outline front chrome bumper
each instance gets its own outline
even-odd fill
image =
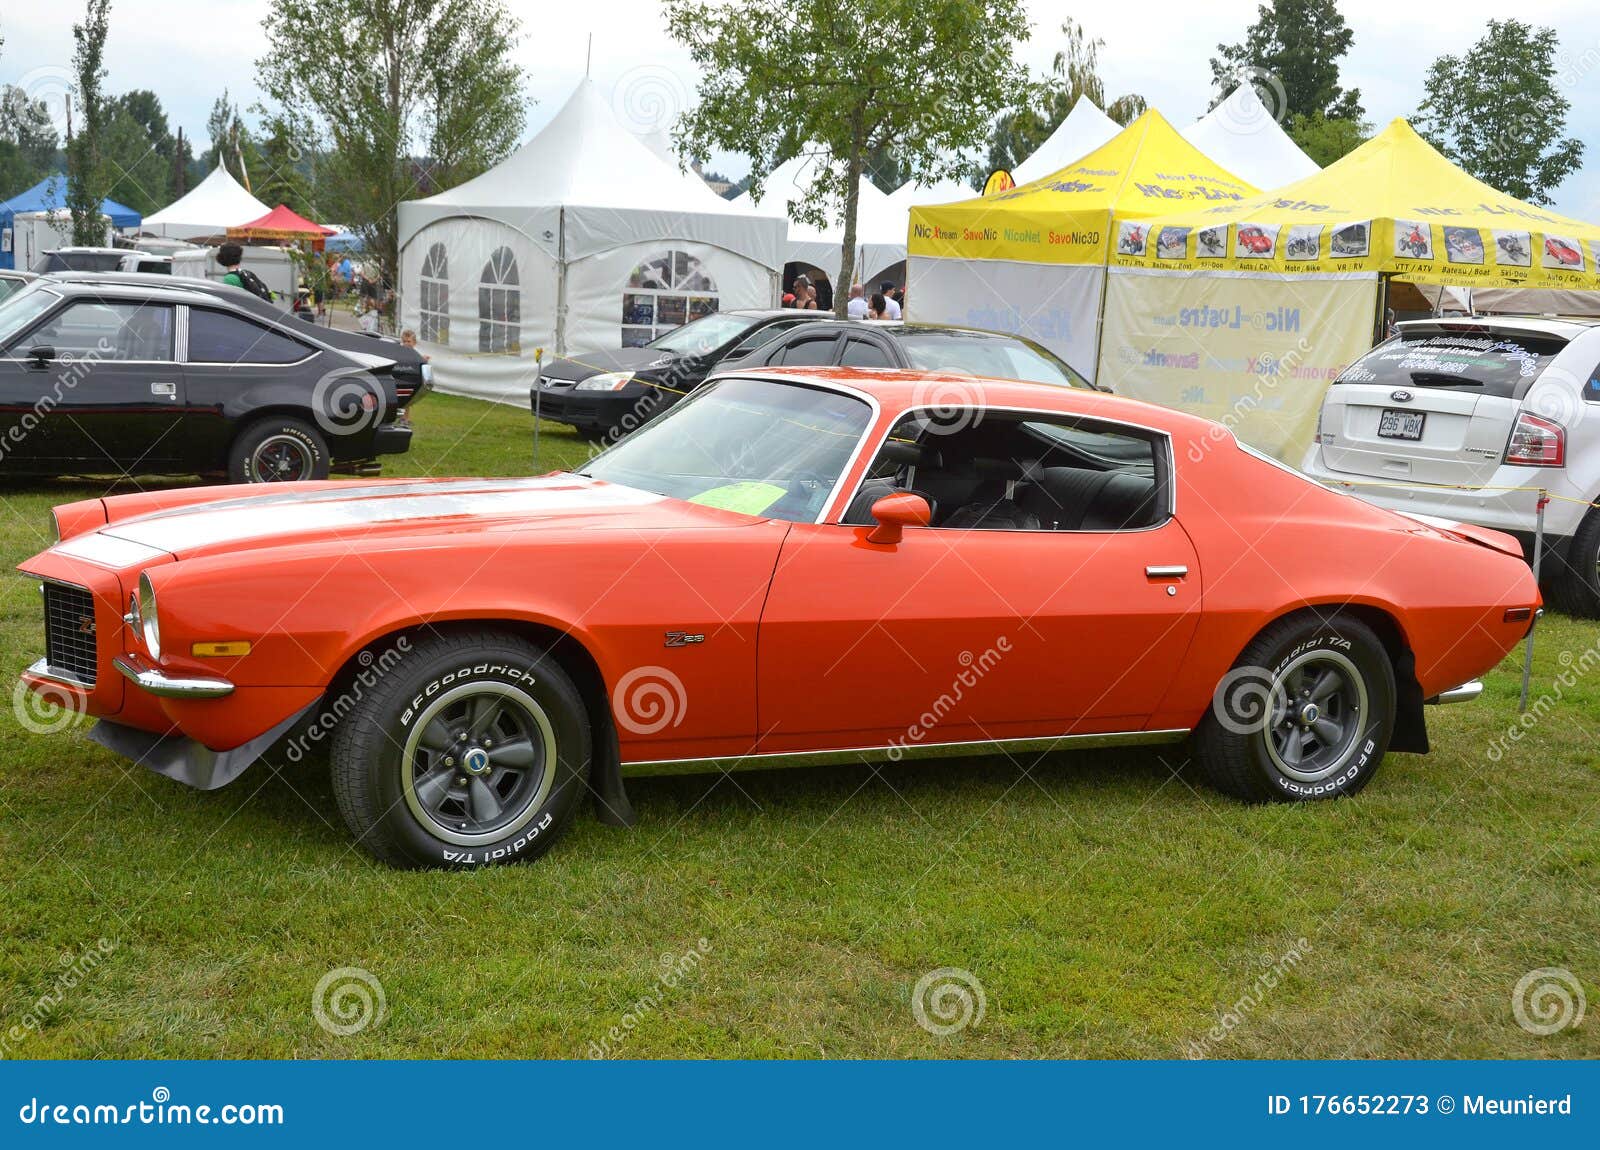
[[[1479,680],[1473,680],[1442,692],[1438,695],[1426,700],[1426,704],[1439,705],[1473,701],[1479,697],[1483,690],[1483,683]]]
[[[226,697],[234,692],[234,683],[219,677],[193,675],[183,676],[169,676],[139,655],[125,654],[114,657],[113,664],[117,671],[130,681],[152,695],[167,698],[207,699]]]

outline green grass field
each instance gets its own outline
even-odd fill
[[[86,739],[83,727],[34,736],[0,707],[0,1053],[7,1057],[585,1057],[598,1048],[623,1057],[1600,1057],[1600,743],[1600,667],[1591,672],[1600,626],[1551,615],[1540,628],[1532,693],[1547,696],[1525,738],[1513,743],[1521,652],[1494,673],[1477,704],[1433,710],[1431,756],[1394,755],[1358,799],[1293,808],[1237,806],[1202,788],[1181,749],[638,781],[629,786],[641,820],[631,832],[602,827],[587,814],[541,863],[469,874],[392,872],[355,850],[334,806],[325,763],[252,770],[224,791],[200,794],[121,762]],[[416,448],[386,474],[520,474],[532,466],[527,413],[435,395],[418,407]],[[103,493],[103,482],[0,486],[0,557],[8,568],[45,546],[49,505]],[[1512,989],[1530,970],[1570,970],[1593,1008],[1583,1025],[1540,1037],[1517,1024]],[[913,1016],[913,987],[940,967],[967,971],[983,989],[983,1018],[951,1035],[932,1035]],[[312,1006],[318,982],[337,968],[361,968],[381,985],[384,1009],[351,1035],[319,1025]],[[0,582],[0,670],[7,684],[40,650],[37,589],[16,576]],[[545,467],[580,459],[587,449],[569,434],[546,432]]]

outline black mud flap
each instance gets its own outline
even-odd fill
[[[620,760],[620,750],[615,725],[608,721],[597,748],[598,753],[591,769],[590,786],[594,796],[597,816],[603,824],[620,827],[632,827],[637,823],[637,817],[625,790]]]

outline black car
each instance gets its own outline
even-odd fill
[[[530,389],[530,403],[539,417],[571,425],[589,439],[619,439],[696,387],[725,359],[744,356],[793,328],[830,318],[827,313],[787,309],[717,311],[663,334],[645,346],[597,351],[553,360],[544,367],[539,383]]]
[[[325,478],[331,472],[376,474],[378,456],[407,451],[412,433],[403,408],[421,392],[396,380],[397,357],[386,345],[296,321],[237,288],[168,276],[75,275],[45,276],[0,302],[0,475],[127,474],[224,474],[237,483]]]
[[[967,372],[978,376],[1088,388],[1095,387],[1045,347],[1022,336],[953,326],[891,321],[833,321],[786,333],[750,353],[723,361],[723,369],[771,366],[839,366]]]

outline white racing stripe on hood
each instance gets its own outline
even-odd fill
[[[353,487],[344,491],[299,493],[225,501],[114,523],[101,533],[172,553],[280,536],[350,529],[404,521],[465,520],[522,515],[532,517],[560,513],[646,505],[661,502],[664,497],[637,489],[564,477],[499,483],[491,482],[403,485],[392,487]]]

